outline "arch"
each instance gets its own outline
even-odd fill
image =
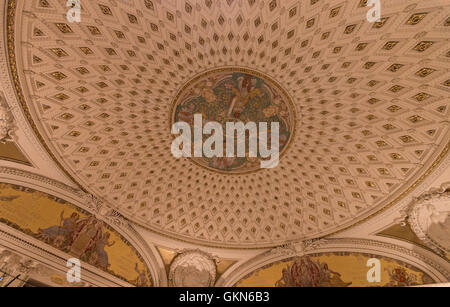
[[[328,239],[320,240],[314,247],[296,251],[294,245],[276,248],[259,255],[243,264],[238,268],[225,274],[217,284],[221,286],[235,286],[240,283],[248,286],[250,284],[241,282],[261,272],[272,268],[272,273],[281,279],[282,267],[288,267],[296,257],[307,256],[316,262],[325,263],[329,269],[341,274],[342,282],[350,282],[354,285],[363,286],[363,281],[369,268],[365,266],[369,258],[376,258],[381,260],[385,277],[391,275],[393,268],[399,268],[410,274],[424,276],[425,283],[442,282],[448,282],[450,275],[447,265],[430,260],[430,255],[424,256],[425,250],[416,251],[391,243],[372,240],[347,238],[349,239]],[[362,266],[352,270],[341,271],[345,263],[353,265],[357,263]],[[362,275],[355,279],[350,277],[352,273]],[[333,262],[342,264],[336,268],[332,266]],[[391,281],[385,280],[380,285],[385,285]],[[258,286],[275,286],[275,283],[268,284]],[[279,265],[275,270],[274,265]],[[367,281],[366,286],[371,286]],[[280,262],[286,264],[280,266]],[[273,277],[270,282],[274,281]]]
[[[21,239],[27,241],[33,239],[46,242],[46,251],[54,253],[55,249],[64,252],[67,257],[78,256],[85,263],[112,275],[133,286],[159,286],[161,273],[156,254],[134,230],[121,215],[113,215],[111,211],[97,211],[85,194],[61,183],[45,177],[14,168],[0,167],[0,187],[3,205],[0,211],[0,221],[9,227],[10,231],[15,230],[22,234]],[[92,233],[91,242],[83,241],[90,237],[69,238],[63,224],[69,227],[71,215],[79,226],[75,231],[82,233],[86,225],[91,223],[100,225],[96,234]],[[39,219],[32,219],[33,215],[40,215]],[[74,247],[75,240],[78,245]],[[132,259],[134,264],[130,265]]]

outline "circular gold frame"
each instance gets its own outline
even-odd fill
[[[276,87],[286,99],[285,101],[288,105],[292,114],[292,129],[291,134],[287,143],[280,154],[280,160],[287,151],[295,138],[298,118],[295,105],[291,96],[279,83],[269,76],[259,71],[243,67],[235,66],[227,66],[223,67],[211,69],[198,74],[191,79],[180,88],[172,101],[169,116],[169,129],[171,130],[175,115],[175,110],[180,101],[180,99],[185,90],[200,80],[212,74],[221,73],[243,73],[255,76],[263,80]],[[214,168],[208,167],[200,163],[193,158],[187,158],[193,163],[207,170],[225,175],[242,175],[254,173],[261,171],[262,169],[257,169],[239,172],[222,171]],[[176,137],[172,135],[174,139]]]

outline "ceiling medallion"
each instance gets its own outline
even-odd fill
[[[279,123],[279,149],[280,157],[287,150],[295,132],[296,117],[294,105],[289,95],[279,84],[269,77],[259,72],[245,68],[231,67],[225,67],[208,71],[194,77],[179,91],[173,103],[171,115],[171,124],[182,122],[189,123],[193,132],[194,124],[194,117],[197,113],[202,115],[204,123],[211,122],[216,122],[222,125],[225,132],[227,123],[254,123],[258,125],[262,123],[267,123],[270,128],[273,123]],[[255,158],[249,153],[248,134],[246,139],[246,152],[245,157],[194,157],[190,158],[194,163],[213,171],[229,174],[240,174],[252,172],[261,169],[261,160],[265,159],[258,153]],[[233,133],[237,143],[240,136]],[[209,135],[203,135],[203,142],[207,139]]]
[[[441,189],[437,189],[424,194],[415,200],[411,206],[408,213],[408,221],[410,224],[412,229],[418,237],[421,240],[440,255],[444,255],[450,253],[450,197],[450,182],[442,185]]]
[[[169,285],[175,287],[210,287],[214,286],[216,275],[216,265],[213,259],[207,254],[198,250],[190,250],[192,251],[187,251],[177,256],[171,264],[169,274]]]

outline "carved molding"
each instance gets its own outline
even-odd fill
[[[9,107],[4,98],[3,93],[0,92],[0,143],[5,144],[3,143],[10,142],[11,142],[15,140],[15,136],[14,132],[17,128],[15,125],[14,118]]]
[[[126,228],[130,227],[130,222],[123,216],[118,212],[109,206],[104,200],[93,195],[89,193],[79,192],[80,193],[85,205],[94,213],[97,218],[114,225],[120,227]]]
[[[6,167],[2,166],[0,169],[0,174],[3,174],[9,177],[13,177],[17,176],[35,181],[46,184],[76,195],[80,198],[82,194],[79,189],[75,189],[65,184],[53,179],[34,173],[20,169],[11,167]]]
[[[301,256],[314,251],[314,250],[318,249],[326,244],[327,239],[321,239],[317,240],[313,239],[314,240],[308,240],[297,242],[293,242],[279,246],[268,251],[269,254],[289,256],[295,256],[293,255]]]
[[[11,282],[16,278],[20,281],[24,283],[27,281],[29,274],[33,271],[39,271],[43,268],[39,263],[27,257],[22,256],[15,253],[7,249],[0,247],[0,273],[3,277],[0,282],[0,286],[4,286]]]
[[[0,287],[6,285],[15,278],[23,284],[27,282],[31,278],[35,279],[37,277],[37,281],[42,281],[40,278],[58,273],[56,270],[49,267],[41,262],[24,255],[22,255],[6,247],[0,246],[0,275],[3,275],[3,279],[0,282]],[[79,281],[68,285],[75,287],[91,287],[96,285],[86,281]]]
[[[26,136],[26,139],[35,150],[34,154],[39,156],[39,158],[49,164],[54,165],[54,162],[48,154],[42,147],[31,126],[22,110],[19,102],[17,96],[14,83],[10,76],[10,74],[7,45],[6,47],[5,44],[0,44],[0,88],[3,90],[4,98],[9,103],[10,109],[9,109],[14,118],[16,127]],[[3,0],[0,11],[0,20],[7,20],[7,10],[8,2]],[[7,27],[6,23],[0,23],[0,31],[5,38],[7,31]],[[12,36],[10,39],[15,40]]]

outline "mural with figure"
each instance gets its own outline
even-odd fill
[[[230,67],[209,71],[191,80],[180,92],[174,103],[172,118],[172,123],[179,122],[187,122],[193,131],[195,114],[202,114],[204,124],[211,122],[217,122],[221,124],[224,132],[224,140],[228,137],[234,137],[235,141],[242,140],[238,135],[226,136],[226,123],[236,123],[241,122],[245,124],[252,122],[257,123],[265,122],[270,127],[272,122],[279,122],[279,152],[283,153],[287,147],[294,133],[295,127],[295,109],[290,98],[282,88],[276,82],[261,74],[250,70]],[[246,140],[246,157],[232,157],[192,158],[196,163],[212,170],[228,173],[243,173],[259,169],[261,157],[250,157],[248,150],[248,139]],[[204,135],[204,141],[211,135]],[[268,129],[268,135],[270,135],[270,129]]]
[[[311,257],[307,256],[295,258],[292,264],[282,270],[282,277],[274,284],[279,287],[329,287],[333,286],[338,287],[346,287],[352,284],[352,282],[344,282],[341,278],[341,274],[330,269],[329,268],[326,262],[322,263],[318,260],[314,261]]]
[[[337,252],[329,252],[331,253],[314,254],[295,257],[269,264],[249,274],[239,281],[235,286],[242,287],[359,287],[364,287],[368,286],[379,287],[396,287],[413,286],[434,283],[433,279],[425,273],[407,264],[394,259],[361,253]],[[372,258],[376,258],[380,260],[381,265],[380,269],[381,281],[372,283],[367,280],[367,273],[370,269],[367,265],[367,261]]]
[[[23,232],[79,259],[137,286],[152,286],[152,281],[149,270],[142,258],[131,244],[116,231],[108,225],[82,209],[57,197],[26,187],[4,183],[0,183],[0,222]]]
[[[80,219],[80,215],[74,211],[69,217],[64,217],[64,209],[60,215],[60,224],[49,227],[45,229],[38,229],[38,233],[37,237],[52,245],[68,252],[72,255],[93,265],[106,269],[110,266],[108,259],[108,255],[105,250],[106,245],[109,247],[115,244],[115,241],[109,242],[110,232],[104,232],[104,227],[103,223],[92,216]]]

